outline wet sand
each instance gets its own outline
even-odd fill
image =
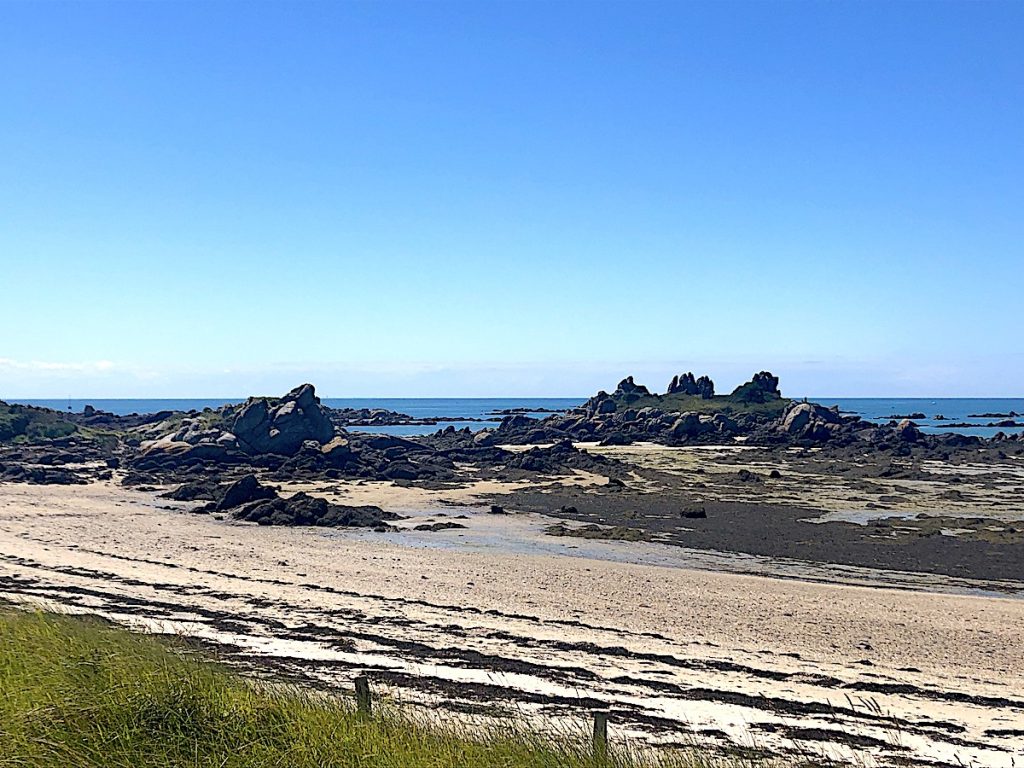
[[[674,448],[640,442],[623,448],[585,444],[586,450],[619,459],[636,468],[631,478],[619,489],[578,486],[515,489],[501,501],[512,508],[555,516],[577,523],[628,528],[645,539],[684,547],[863,568],[905,571],[987,581],[992,588],[1012,593],[1024,590],[1024,463],[1015,456],[983,463],[929,461],[920,463],[868,454],[856,460],[840,460],[825,451],[709,446]],[[691,507],[700,507],[707,516],[689,519],[682,514]]]
[[[219,645],[230,660],[327,688],[345,686],[360,671],[404,701],[481,715],[512,710],[547,719],[576,721],[596,706],[612,709],[613,737],[628,735],[662,744],[694,739],[722,751],[752,744],[774,754],[802,753],[892,763],[899,758],[934,764],[1019,765],[1024,755],[1024,600],[959,594],[972,584],[964,580],[924,584],[889,574],[897,589],[815,583],[656,564],[643,554],[664,552],[646,545],[543,538],[544,519],[529,515],[491,516],[475,500],[505,488],[486,486],[444,500],[386,484],[331,483],[332,493],[422,514],[406,526],[429,518],[457,520],[467,530],[382,534],[314,529],[263,528],[187,513],[187,506],[104,482],[82,487],[0,485],[0,597],[103,614],[145,630],[181,632]]]

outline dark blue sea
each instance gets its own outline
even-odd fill
[[[1005,414],[1012,412],[1024,415],[1024,398],[845,398],[809,397],[810,400],[827,405],[838,405],[844,413],[859,415],[869,420],[881,422],[915,413],[925,413],[925,418],[915,420],[927,432],[950,431],[988,437],[999,431],[1010,433],[1022,432],[1022,428],[986,426],[1007,417],[985,417],[978,414],[994,413]],[[575,398],[326,398],[323,403],[334,408],[380,408],[400,412],[419,418],[430,417],[442,420],[436,425],[379,427],[372,431],[406,435],[425,434],[450,425],[478,429],[499,424],[500,418],[494,411],[516,408],[529,409],[537,418],[548,414],[542,409],[557,410],[569,409],[584,402],[587,397]],[[80,412],[87,403],[98,409],[118,414],[149,413],[165,410],[201,410],[207,407],[215,408],[241,399],[56,399],[18,400],[14,402]],[[1013,419],[1024,424],[1023,415]],[[971,424],[967,427],[956,427],[955,424]]]
[[[827,405],[839,405],[841,412],[858,415],[870,421],[885,422],[894,416],[906,416],[917,413],[925,414],[925,419],[913,419],[924,431],[933,433],[950,432],[989,437],[1000,431],[1009,434],[1021,432],[1023,428],[997,427],[986,426],[991,423],[1006,420],[1007,417],[987,417],[979,415],[991,413],[1008,414],[1012,412],[1020,415],[1012,419],[1019,424],[1024,422],[1024,398],[837,398],[817,397],[808,399]],[[973,425],[969,427],[955,427],[951,425],[965,423]]]

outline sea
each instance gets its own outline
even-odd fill
[[[830,406],[837,405],[844,414],[855,414],[871,421],[882,422],[915,414],[924,414],[924,418],[916,418],[915,422],[925,431],[935,433],[948,432],[989,437],[1000,431],[1009,434],[1024,432],[1024,427],[995,427],[991,423],[1007,420],[1011,412],[1021,415],[1011,419],[1019,424],[1024,424],[1024,398],[837,398],[808,396],[808,400]],[[542,418],[551,411],[568,410],[583,403],[588,397],[566,398],[508,398],[324,398],[324,404],[336,408],[377,408],[400,412],[413,417],[439,419],[436,425],[411,425],[352,429],[407,436],[430,433],[450,426],[474,430],[497,426],[502,417],[495,412],[519,408],[531,416]],[[65,411],[80,412],[88,404],[97,409],[117,414],[152,413],[164,410],[201,410],[238,402],[245,398],[206,399],[35,399],[10,401]],[[997,417],[982,414],[1005,414]]]

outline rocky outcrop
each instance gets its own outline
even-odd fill
[[[341,467],[346,465],[353,461],[354,456],[350,442],[347,437],[337,436],[332,439],[328,442],[320,447],[320,452],[330,466],[337,467]]]
[[[230,485],[224,486],[209,478],[184,484],[164,496],[180,500],[210,499],[210,503],[192,510],[199,513],[223,512],[235,519],[266,525],[349,527],[368,527],[387,530],[386,521],[397,519],[397,515],[386,512],[375,506],[348,506],[331,504],[325,499],[300,492],[283,498],[274,487],[263,485],[253,474],[247,474]]]
[[[34,466],[28,467],[21,465],[6,465],[0,462],[0,482],[24,483],[42,485],[61,485],[86,484],[90,481],[79,473],[63,469],[57,469]]]
[[[763,403],[782,398],[779,388],[779,378],[765,370],[754,375],[750,381],[739,386],[732,392],[731,396],[745,403]]]
[[[240,479],[227,487],[217,504],[217,510],[228,510],[255,501],[274,498],[276,494],[274,489],[261,484],[254,475],[249,474],[244,476]]]
[[[818,404],[804,401],[792,403],[785,411],[778,425],[778,431],[800,440],[824,441],[830,439],[843,423],[842,419],[837,408],[827,408]]]
[[[902,419],[896,426],[894,430],[895,437],[903,442],[914,443],[918,442],[922,439],[923,434],[916,424],[909,419]]]
[[[385,520],[396,519],[396,515],[390,514],[375,506],[349,506],[332,504],[321,498],[300,492],[286,498],[277,496],[264,501],[259,501],[239,507],[231,512],[232,518],[267,525],[338,527],[368,527],[381,530],[388,530]]]
[[[599,445],[604,446],[623,446],[633,444],[633,438],[622,432],[612,432],[606,436],[600,441]]]
[[[589,416],[612,413],[616,411],[618,407],[614,399],[605,390],[600,390],[597,394],[584,403],[579,410]],[[502,426],[506,428],[511,424],[503,420]]]
[[[679,376],[674,376],[669,385],[667,390],[667,394],[681,394],[693,396],[698,396],[704,399],[711,399],[714,395],[714,382],[707,376],[702,376],[696,379],[691,371]]]
[[[289,392],[278,402],[273,404],[265,398],[250,399],[242,407],[235,419],[232,432],[242,450],[248,453],[270,453],[288,455],[296,453],[306,441],[311,440],[321,444],[330,442],[334,436],[334,427],[326,411],[321,405],[312,384],[304,384]]]
[[[211,501],[218,501],[223,494],[224,489],[216,479],[205,478],[203,479],[183,483],[171,491],[161,494],[162,497],[180,501],[196,501],[200,500]]]
[[[612,397],[629,398],[636,399],[640,397],[650,396],[650,393],[646,386],[636,384],[632,376],[628,376],[618,383],[616,390],[615,390]]]
[[[240,462],[243,457],[239,452],[216,441],[203,439],[193,444],[175,439],[175,435],[169,435],[157,440],[144,442],[138,455],[130,462],[135,469],[150,469],[158,467],[181,466],[212,462],[224,464]],[[218,432],[215,437],[219,437],[222,433]]]
[[[294,456],[306,445],[312,444],[318,452],[322,444],[331,444],[335,436],[335,430],[312,385],[306,384],[294,389],[279,400],[252,397],[240,406],[227,406],[216,411],[192,412],[177,422],[172,432],[162,434],[158,431],[154,438],[141,443],[139,454],[132,462],[136,469],[149,469],[207,463],[230,464],[252,463],[254,457]],[[340,443],[331,446],[332,463],[340,460],[344,451]]]
[[[655,405],[636,408],[617,401],[603,391],[578,409],[562,414],[556,414],[542,420],[529,420],[529,424],[506,421],[495,430],[482,432],[473,439],[478,445],[529,444],[544,444],[570,440],[584,442],[595,441],[605,445],[626,445],[639,441],[650,441],[676,445],[695,441],[712,442],[727,440],[741,431],[738,422],[724,413],[710,414],[692,412],[684,413],[663,410]]]
[[[685,440],[706,435],[728,436],[736,432],[737,426],[735,422],[724,414],[699,414],[691,412],[687,412],[678,416],[672,424],[670,430],[671,437],[677,440]]]
[[[600,473],[605,473],[618,464],[604,456],[597,455],[578,449],[568,440],[562,440],[549,447],[537,447],[515,454],[510,454],[505,464],[505,469],[515,469],[544,474],[567,474],[576,469]]]

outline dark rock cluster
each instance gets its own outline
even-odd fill
[[[120,464],[127,469],[120,482],[139,488],[175,483],[174,500],[209,502],[213,510],[266,524],[377,525],[385,519],[368,510],[338,507],[316,497],[283,496],[256,481],[255,474],[269,481],[359,478],[399,483],[444,484],[465,482],[468,466],[474,479],[569,474],[580,469],[621,481],[628,477],[627,465],[580,448],[580,442],[622,447],[640,441],[670,445],[743,443],[777,448],[827,446],[842,457],[878,450],[894,456],[941,457],[952,451],[985,447],[994,451],[1024,453],[1024,438],[1000,433],[990,440],[950,433],[942,435],[925,434],[911,418],[875,424],[816,403],[783,400],[776,375],[762,371],[729,395],[715,396],[712,380],[689,373],[674,377],[667,395],[656,395],[627,376],[611,394],[602,391],[578,407],[536,419],[519,412],[507,413],[497,427],[474,431],[450,427],[416,439],[346,431],[316,396],[313,385],[303,384],[280,398],[252,398],[241,404],[200,412],[162,414],[158,421],[126,417],[133,426],[118,438],[114,416],[109,440],[85,439],[77,434],[0,446],[0,480],[40,483],[76,483],[106,477]],[[32,424],[56,424],[55,417],[32,413]],[[87,408],[81,419],[107,419],[102,412]],[[28,418],[22,410],[7,412],[11,420]],[[526,450],[509,450],[514,446],[532,446]],[[26,441],[24,430],[15,439]]]
[[[704,399],[711,399],[714,395],[714,382],[707,376],[702,376],[697,379],[691,371],[687,373],[673,377],[668,387],[666,394],[681,394],[693,396],[698,396]]]
[[[225,464],[249,463],[251,457],[275,456],[290,457],[312,446],[331,445],[336,429],[311,384],[302,384],[279,399],[251,398],[239,406],[230,406],[215,412],[192,415],[181,420],[175,430],[143,444],[135,465],[139,470],[209,461]]]
[[[651,394],[645,385],[637,385],[634,381],[632,376],[628,376],[620,381],[616,389],[613,394],[614,397],[622,398],[628,400],[633,400],[649,396]]]
[[[397,515],[386,512],[375,506],[353,506],[332,504],[325,499],[300,492],[283,498],[275,487],[263,485],[253,474],[247,474],[232,483],[223,485],[211,479],[186,483],[165,496],[179,500],[210,499],[210,503],[194,509],[197,513],[220,512],[227,513],[234,519],[266,525],[293,525],[331,527],[367,527],[383,530],[388,528],[386,521],[398,519]]]
[[[12,445],[0,445],[0,481],[46,485],[71,485],[84,484],[99,479],[109,479],[120,463],[110,447],[76,436],[42,440],[37,442]]]
[[[731,438],[741,433],[749,420],[745,417],[734,418],[724,413],[709,414],[690,412],[679,413],[648,406],[642,408],[620,407],[614,399],[605,393],[600,393],[580,408],[561,414],[556,414],[541,420],[522,416],[506,418],[495,430],[483,430],[476,434],[475,442],[486,445],[551,443],[568,440],[579,442],[599,442],[604,445],[626,445],[638,441],[651,441],[671,445],[677,445],[689,442],[713,442]]]
[[[763,403],[781,399],[782,395],[779,389],[779,378],[765,370],[754,375],[750,381],[737,387],[732,393],[731,397],[741,402],[748,403]]]

